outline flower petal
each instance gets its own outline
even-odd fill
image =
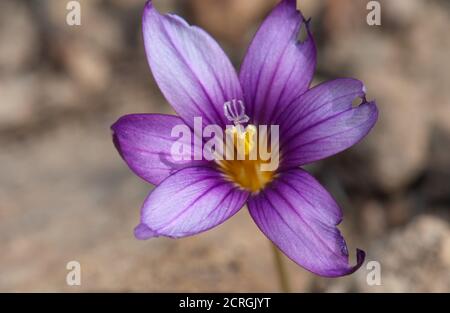
[[[111,128],[113,132],[113,140],[120,154],[132,171],[145,180],[156,185],[173,173],[183,168],[206,163],[206,161],[191,161],[193,152],[191,140],[184,138],[171,137],[172,129],[176,126],[186,124],[178,117],[169,115],[153,114],[136,114],[121,117]],[[191,148],[190,151],[182,150],[178,150],[172,151],[172,146],[176,141]]]
[[[300,12],[296,10],[296,0],[283,0],[270,14],[263,23],[254,38],[248,50],[240,71],[240,79],[244,94],[245,103],[253,123],[260,124],[269,124],[274,115],[307,90],[313,77],[316,61],[316,51],[315,44],[307,23]],[[302,26],[307,28],[307,38],[302,44],[297,38]]]
[[[289,105],[276,122],[280,125],[281,143],[281,152],[284,158],[283,167],[304,165],[336,154],[354,145],[366,136],[375,124],[378,118],[378,111],[375,102],[366,102],[365,97],[365,88],[362,82],[354,79],[339,79],[321,84],[313,88]],[[355,106],[351,103],[358,98],[362,98],[362,104]]]
[[[151,1],[148,1],[143,14],[143,27],[144,41],[147,58],[155,79],[165,97],[187,125],[193,127],[193,117],[202,117],[204,125],[211,124],[226,125],[227,121],[224,114],[224,103],[233,99],[242,100],[242,90],[234,68],[220,46],[204,31],[197,27],[188,25],[184,20],[177,16],[168,14],[162,15],[155,9]]]
[[[246,201],[248,196],[247,192],[242,191],[224,179],[216,169],[205,167],[194,167],[181,170],[165,180],[150,193],[143,206],[141,214],[141,224],[135,229],[135,234],[138,239],[147,239],[160,236],[176,238],[193,235],[207,230],[220,224],[239,211]]]
[[[341,222],[342,218],[341,210],[327,191],[311,176],[302,169],[294,169],[287,172],[282,173],[278,179],[268,188],[248,201],[249,211],[254,220],[263,233],[291,259],[308,270],[319,275],[329,277],[343,276],[352,273],[362,265],[365,255],[363,251],[357,249],[357,263],[354,267],[349,265],[347,246],[344,239],[336,226]]]

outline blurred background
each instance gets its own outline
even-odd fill
[[[172,113],[154,82],[145,58],[140,27],[144,0],[81,0],[81,26],[67,26],[66,0],[0,0],[0,291],[204,291],[275,292],[280,290],[269,243],[244,210],[220,227],[195,237],[180,240],[156,239],[140,243],[133,237],[133,229],[139,220],[139,208],[151,187],[130,172],[113,146],[109,127],[123,114],[150,112]],[[380,121],[365,141],[348,151],[309,168],[338,200],[346,215],[341,228],[354,258],[355,247],[367,251],[367,260],[381,263],[381,286],[369,286],[365,280],[369,272],[365,265],[352,276],[335,279],[318,278],[284,258],[294,291],[421,292],[450,292],[450,68],[448,59],[450,50],[450,2],[445,0],[411,0],[381,1],[381,27],[366,24],[366,0],[301,0],[298,4],[306,17],[312,17],[312,27],[318,46],[318,67],[314,84],[338,77],[354,77],[365,81],[370,99],[377,99],[380,111]],[[238,68],[252,35],[277,0],[154,0],[160,11],[179,13],[191,23],[203,27],[217,39]],[[81,263],[81,286],[71,287],[66,284],[66,263],[73,260]]]

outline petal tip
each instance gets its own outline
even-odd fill
[[[357,261],[355,266],[352,267],[350,271],[347,275],[351,274],[358,270],[361,267],[365,260],[366,255],[365,251],[362,250],[357,248],[356,251],[356,257]]]
[[[289,6],[296,8],[297,6],[297,1],[295,0],[284,0],[285,3]]]
[[[375,125],[379,118],[379,112],[377,104],[375,100],[373,100],[365,103],[362,105],[366,105],[370,107],[371,112],[371,116],[372,124],[370,128],[369,127],[369,132]]]
[[[148,9],[152,8],[153,6],[152,0],[147,0],[145,4],[145,8]]]
[[[112,134],[115,134],[119,125],[121,119],[118,120],[110,126],[110,131],[111,129]]]
[[[356,249],[357,259],[357,265],[362,265],[363,261],[364,262],[366,255],[365,251],[362,250],[358,248]]]
[[[147,0],[144,6],[142,17],[144,23],[148,17],[149,18],[151,14],[157,13],[157,11],[153,4],[153,1],[151,0]]]
[[[145,240],[157,237],[159,237],[158,233],[154,231],[147,226],[145,224],[141,223],[134,229],[134,233],[135,237],[139,240]]]
[[[355,265],[350,267],[350,266],[345,270],[334,272],[330,275],[326,275],[326,277],[338,277],[347,276],[352,274],[358,270],[361,267],[365,260],[366,254],[363,250],[357,248],[356,251],[356,263]]]
[[[367,94],[367,89],[365,85],[363,83],[362,90],[364,94]]]
[[[131,118],[133,117],[133,114],[126,114],[128,115],[124,115],[117,119],[117,121],[110,126],[110,128],[113,133],[114,134],[118,132],[119,132],[123,125],[125,123]]]
[[[116,132],[113,129],[112,131],[112,140],[114,145],[116,149],[119,153],[122,158],[123,158],[123,150],[121,146],[121,144]]]
[[[365,260],[366,254],[363,250],[357,248],[356,251],[356,263],[354,266],[350,266],[345,270],[335,272],[330,275],[326,275],[326,277],[338,277],[347,276],[352,274],[356,272],[363,264]]]
[[[119,153],[122,158],[124,157],[123,154],[123,150],[121,144],[121,142],[119,136],[120,130],[120,126],[122,118],[121,118],[113,124],[110,128],[112,139],[114,145],[116,149]]]

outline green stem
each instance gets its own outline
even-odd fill
[[[287,271],[285,265],[283,261],[283,256],[279,249],[273,244],[271,243],[274,259],[280,286],[282,292],[287,293],[291,292],[290,283],[288,278]]]

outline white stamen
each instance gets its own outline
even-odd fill
[[[234,123],[234,125],[238,125],[247,123],[250,119],[245,113],[245,107],[243,101],[234,99],[232,100],[224,103],[224,113],[226,117],[229,121]]]

